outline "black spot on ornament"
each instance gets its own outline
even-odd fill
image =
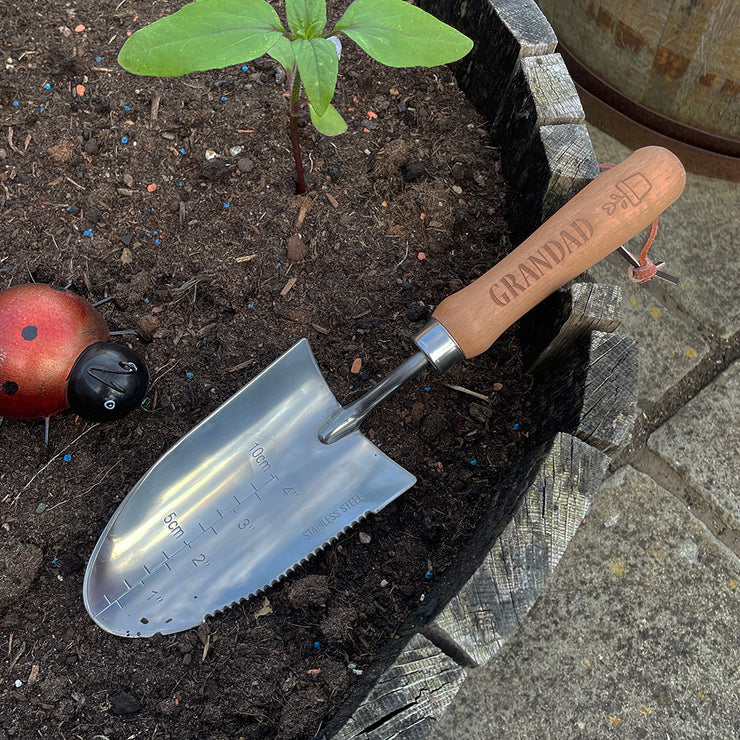
[[[32,341],[36,339],[38,335],[38,327],[30,325],[23,328],[21,332],[23,339],[28,341]]]
[[[5,381],[2,385],[2,392],[7,395],[12,395],[16,393],[19,388],[18,384],[12,381]]]

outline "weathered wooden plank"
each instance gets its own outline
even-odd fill
[[[526,489],[519,508],[477,570],[433,621],[453,639],[479,664],[486,662],[495,654],[527,615],[586,513],[593,496],[607,469],[609,460],[604,454],[568,434],[558,434],[538,473]]]
[[[542,407],[534,412],[543,422],[537,433],[545,440],[556,431],[567,431],[608,454],[612,454],[628,442],[636,416],[637,398],[637,342],[629,337],[595,331],[575,341],[566,352],[553,356],[547,361],[539,364],[536,371],[538,386],[534,405]]]
[[[562,295],[548,305],[541,304],[528,315],[522,328],[522,334],[531,338],[531,346],[541,349],[547,341],[541,327],[547,326],[548,331],[557,331],[530,366],[530,372],[536,371],[539,365],[558,356],[562,357],[573,344],[586,334],[593,331],[612,332],[621,324],[622,306],[622,294],[620,288],[616,286],[594,283],[574,283],[562,290]],[[559,303],[561,308],[554,322],[547,322],[545,316],[553,310],[552,303]]]
[[[465,59],[453,66],[458,83],[472,104],[487,121],[491,122],[495,119],[498,107],[521,58],[553,53],[558,42],[555,34],[534,0],[421,0],[418,5],[442,20],[454,26],[474,40],[474,49]]]
[[[585,120],[585,115],[574,84],[559,53],[522,59],[493,122],[491,133],[494,143],[501,148],[503,175],[512,180],[521,170],[520,163],[525,152],[531,145],[540,127],[558,124],[582,124]]]
[[[329,728],[331,740],[384,740],[388,738],[402,738],[406,740],[422,740],[429,737],[434,726],[456,694],[467,672],[420,634],[411,637],[393,664],[380,676],[363,702],[359,705],[350,718],[337,728]]]
[[[599,166],[585,124],[542,125],[521,156],[517,168],[510,176],[510,180],[519,195],[518,200],[513,203],[509,217],[512,236],[517,243],[523,240],[599,174]]]

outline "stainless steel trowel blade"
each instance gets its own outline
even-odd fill
[[[126,496],[99,539],[87,567],[83,590],[85,606],[94,620],[109,633],[133,637],[173,633],[198,625],[205,617],[254,594],[279,579],[365,515],[377,511],[415,483],[415,477],[387,457],[358,431],[328,446],[318,441],[318,429],[340,406],[324,381],[306,339],[300,341],[168,450]]]

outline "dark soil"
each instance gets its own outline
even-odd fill
[[[448,70],[392,70],[374,63],[350,42],[345,45],[335,103],[350,124],[347,134],[323,139],[309,125],[300,129],[310,192],[297,197],[289,144],[283,74],[266,58],[235,68],[173,80],[135,78],[117,67],[116,56],[126,34],[180,4],[131,0],[51,0],[42,7],[6,0],[0,20],[0,288],[32,281],[70,287],[91,302],[112,296],[100,309],[112,329],[136,329],[122,339],[147,360],[152,386],[143,407],[114,425],[92,425],[66,411],[51,420],[51,450],[43,446],[43,421],[5,420],[0,437],[0,738],[313,738],[449,565],[494,497],[498,479],[518,456],[528,431],[528,377],[523,374],[516,331],[508,331],[484,357],[461,364],[444,377],[427,374],[404,389],[366,422],[364,431],[381,449],[418,476],[417,485],[359,528],[340,540],[264,595],[183,634],[139,640],[113,637],[96,626],[84,609],[81,589],[86,562],[105,524],[125,494],[166,449],[298,339],[307,336],[331,389],[342,403],[355,398],[414,351],[408,338],[423,325],[436,304],[493,265],[508,248],[504,184],[483,123],[466,103]],[[487,402],[447,387],[460,385],[489,398]],[[350,372],[359,357],[362,372]]]

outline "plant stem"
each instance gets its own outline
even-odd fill
[[[298,131],[298,120],[299,100],[301,84],[300,74],[296,66],[294,70],[290,101],[290,132],[297,177],[297,190],[299,194],[304,194],[306,189]]]

